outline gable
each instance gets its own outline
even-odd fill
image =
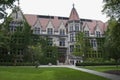
[[[62,20],[59,28],[60,29],[66,29],[64,24]]]
[[[40,23],[38,18],[33,27],[33,28],[36,27],[41,28],[41,24]]]
[[[88,27],[87,22],[84,27],[84,31],[90,31],[89,26]]]
[[[10,16],[13,20],[14,21],[25,21],[22,11],[18,8],[20,7],[16,7],[12,12]]]
[[[96,24],[94,31],[96,32],[97,31],[102,32],[100,27],[97,21]],[[102,27],[102,26],[101,25],[101,27]]]
[[[54,28],[52,23],[53,22],[49,20],[47,26],[47,28]]]

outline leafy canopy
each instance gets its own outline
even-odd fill
[[[120,20],[120,0],[103,0],[104,4],[105,2],[104,6],[103,10],[102,10],[104,14],[105,12],[107,14],[107,16],[116,18],[116,19]]]

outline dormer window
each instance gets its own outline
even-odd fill
[[[96,31],[96,37],[100,37],[101,36],[99,31]]]
[[[53,29],[52,28],[48,28],[47,31],[48,34],[53,34]]]
[[[79,24],[75,24],[75,31],[79,31]]]
[[[89,37],[89,31],[84,31],[85,35],[85,37]]]
[[[60,29],[60,35],[65,35],[65,30],[64,29]]]
[[[35,27],[33,33],[36,34],[40,34],[40,28],[39,27]]]

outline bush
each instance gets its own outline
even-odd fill
[[[7,62],[2,62],[1,61],[0,66],[34,66],[35,64],[34,63],[30,63],[26,62],[16,63],[16,65],[13,64],[15,63]]]
[[[48,65],[50,63],[54,65],[58,64],[57,63],[57,60],[53,58],[45,58],[39,61],[40,63],[40,64],[44,65]]]
[[[120,63],[94,63],[90,62],[92,63],[76,63],[76,66],[101,66],[114,65],[120,65]]]
[[[93,63],[97,63],[102,62],[100,63],[104,62],[104,59],[102,58],[87,58],[85,61],[85,62],[90,63],[95,62]]]

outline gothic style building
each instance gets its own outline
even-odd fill
[[[75,46],[76,38],[76,32],[80,32],[78,31],[84,32],[86,37],[88,37],[92,47],[96,53],[97,51],[97,43],[96,38],[102,38],[104,37],[104,33],[106,30],[106,24],[99,20],[85,19],[80,18],[74,6],[73,7],[69,17],[54,16],[42,15],[24,14],[23,15],[22,11],[18,8],[17,12],[13,12],[10,16],[12,17],[14,21],[24,21],[26,20],[31,27],[32,31],[33,29],[33,34],[36,34],[42,36],[47,36],[49,37],[49,41],[53,42],[52,43],[51,45],[53,46],[57,46],[58,48],[59,54],[61,54],[60,59],[59,57],[59,62],[64,63],[75,64],[76,62],[80,62],[82,61],[82,57],[79,57],[75,56],[72,54]],[[10,30],[14,31],[15,29],[13,28]],[[89,57],[91,56],[89,55],[88,55]]]

